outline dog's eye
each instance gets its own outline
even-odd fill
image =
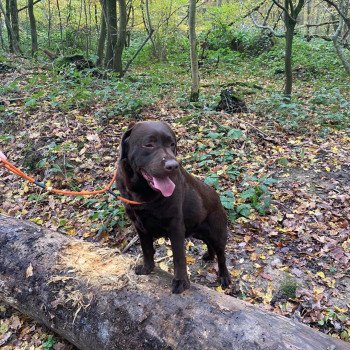
[[[171,147],[175,147],[175,143],[171,143]]]
[[[144,145],[143,146],[143,147],[148,148],[153,148],[154,146],[154,144],[152,143],[148,143]]]

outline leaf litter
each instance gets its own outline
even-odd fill
[[[202,262],[201,257],[206,247],[200,242],[188,239],[186,257],[191,280],[208,286],[307,324],[333,336],[349,341],[350,329],[350,180],[350,136],[347,130],[330,129],[325,136],[316,128],[307,130],[304,134],[287,133],[279,128],[269,119],[255,113],[241,113],[234,116],[220,112],[198,112],[188,109],[178,109],[165,99],[144,108],[138,119],[164,120],[170,123],[177,133],[180,158],[185,168],[220,191],[224,205],[232,217],[227,248],[228,265],[234,281],[230,288],[224,292],[217,284],[217,263]],[[23,85],[15,97],[22,97],[11,103],[12,94],[3,98],[12,118],[7,120],[0,143],[2,149],[11,161],[50,186],[73,189],[102,187],[111,177],[118,154],[120,136],[132,119],[117,115],[106,123],[104,119],[96,118],[96,112],[103,109],[103,103],[95,102],[88,109],[72,108],[64,112],[43,101],[38,109],[28,110],[23,101],[31,93],[26,90],[26,79],[34,72],[23,69],[15,77],[6,75],[4,79],[17,79]],[[48,228],[91,241],[97,240],[107,247],[122,250],[133,240],[136,234],[127,220],[122,206],[106,194],[97,198],[67,197],[54,197],[0,169],[0,212],[31,221]],[[8,307],[0,305],[0,345],[5,349],[39,348],[52,339],[48,330]],[[162,269],[173,272],[170,242],[164,238],[156,242],[156,261]],[[97,262],[92,256],[91,261],[77,259],[73,271],[84,275],[86,267],[95,278],[118,279],[121,272],[104,264],[106,275],[100,276],[89,269]],[[54,335],[53,349],[60,350],[73,348]],[[140,255],[141,249],[136,240],[127,250],[132,255]],[[62,259],[62,264],[67,264],[72,258],[67,252],[67,260]],[[265,207],[261,206],[268,196],[270,201]],[[27,277],[35,272],[28,266]],[[83,252],[87,258],[91,252]]]

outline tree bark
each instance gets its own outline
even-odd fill
[[[0,4],[5,18],[5,22],[7,31],[8,40],[9,44],[9,50],[10,52],[14,52],[13,43],[14,34],[12,28],[11,21],[10,4],[10,0],[6,0],[5,4],[5,8],[6,10],[3,9],[1,1]]]
[[[30,24],[31,40],[31,45],[32,57],[38,50],[37,31],[36,24],[36,20],[34,15],[33,0],[28,0],[28,12]]]
[[[339,16],[339,23],[333,36],[332,37],[333,44],[336,50],[338,56],[342,63],[345,70],[348,75],[350,75],[350,63],[345,52],[344,51],[339,41],[339,37],[342,32],[344,25],[344,21],[343,17]],[[341,10],[345,12],[346,9],[349,5],[349,1],[347,1],[341,0],[339,6]]]
[[[101,6],[101,21],[99,37],[98,41],[97,54],[97,65],[99,66],[102,64],[103,60],[105,43],[106,39],[106,15],[107,17],[106,10],[105,0],[100,0]]]
[[[328,349],[349,350],[350,345],[281,316],[263,311],[257,307],[193,283],[190,290],[181,295],[170,294],[171,276],[160,269],[147,276],[136,276],[130,267],[134,263],[134,259],[125,255],[121,256],[111,249],[105,248],[45,229],[36,225],[5,216],[0,215],[0,299],[13,306],[29,316],[46,325],[81,349],[88,350],[146,350],[170,350],[174,349],[189,350],[229,349],[242,350],[324,350]]]
[[[10,7],[11,21],[13,33],[18,44],[20,40],[19,31],[19,20],[18,11],[17,0],[10,0]]]
[[[89,42],[90,32],[88,20],[88,14],[86,0],[84,0],[83,3],[84,10],[85,24],[84,32],[85,34],[85,52],[87,58],[89,55]]]
[[[272,0],[277,6],[283,10],[285,27],[286,27],[286,35],[285,58],[285,83],[284,94],[287,100],[290,100],[292,92],[293,81],[292,70],[292,50],[293,46],[294,30],[297,23],[298,17],[303,8],[305,4],[305,0],[298,0],[298,3],[295,5],[292,0],[284,0],[284,6],[277,0]]]
[[[310,35],[310,28],[311,20],[312,4],[312,0],[308,0],[306,10],[307,11],[306,22],[307,26],[306,27],[306,36],[309,37]]]
[[[125,45],[126,39],[127,16],[127,10],[126,1],[124,0],[118,0],[119,6],[119,16],[118,31],[118,35],[116,44],[116,48],[114,56],[114,70],[119,73],[120,76],[123,76],[123,69],[122,56]]]
[[[3,14],[7,31],[9,44],[9,48],[10,52],[19,53],[20,53],[20,50],[19,43],[16,38],[16,36],[13,30],[11,22],[11,21],[10,0],[6,0],[5,8],[4,8],[2,3],[0,0],[0,10]]]
[[[294,31],[296,23],[292,20],[288,18],[286,20],[285,18],[286,28],[286,37],[285,60],[285,84],[284,95],[288,98],[290,98],[292,93],[293,80],[292,65],[292,51],[293,45]]]
[[[190,50],[191,72],[191,85],[190,102],[194,102],[198,101],[199,97],[199,78],[198,55],[197,50],[196,27],[196,0],[190,0],[189,9],[189,30]]]
[[[48,34],[47,32],[48,38],[48,47],[51,48],[51,31],[52,21],[51,4],[51,0],[48,0]]]
[[[107,39],[106,46],[105,67],[113,69],[114,65],[114,54],[116,46],[117,38],[117,19],[116,0],[106,0],[106,19]]]
[[[150,38],[152,45],[153,56],[157,56],[155,55],[156,51],[156,45],[154,41],[152,36],[154,31],[152,24],[149,8],[149,0],[145,0],[145,10],[144,12],[143,1],[141,1],[141,6],[142,14],[144,25],[147,32],[150,36]],[[149,34],[152,32],[152,35]]]
[[[72,8],[72,0],[69,0],[68,5],[67,3],[67,8],[68,12],[66,20],[66,27],[67,29],[70,23]]]
[[[2,13],[0,10],[0,38],[1,46],[2,50],[6,50],[5,49],[3,34],[2,28],[3,29]]]
[[[56,4],[57,10],[59,21],[60,36],[61,48],[62,52],[64,52],[65,46],[63,40],[63,29],[62,20],[61,11],[60,7],[59,0],[56,0]]]

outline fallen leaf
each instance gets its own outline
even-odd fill
[[[243,272],[237,269],[234,269],[230,271],[230,273],[233,277],[237,277]]]
[[[33,267],[31,263],[30,263],[26,271],[26,278],[28,278],[32,276],[33,276]]]
[[[322,279],[326,278],[325,277],[325,276],[324,272],[320,271],[315,274],[320,277]]]
[[[186,255],[188,256],[186,256],[186,261],[188,264],[192,264],[195,263],[196,259],[191,256]]]

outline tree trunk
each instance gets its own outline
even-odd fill
[[[125,45],[126,39],[127,16],[127,12],[126,1],[124,0],[118,0],[119,6],[119,16],[118,31],[118,35],[114,57],[114,70],[118,72],[121,77],[123,75],[123,71],[122,56]]]
[[[310,35],[310,27],[307,25],[311,24],[311,18],[312,4],[312,0],[308,0],[306,10],[307,10],[306,23],[307,24],[306,29],[306,36],[309,37]]]
[[[62,19],[60,7],[59,2],[59,0],[56,0],[56,4],[57,10],[59,21],[60,36],[61,48],[62,52],[64,52],[65,46],[64,47],[63,36],[63,30]]]
[[[16,38],[15,34],[12,27],[11,21],[10,0],[6,0],[6,5],[5,3],[6,8],[4,8],[1,1],[0,2],[0,10],[3,14],[7,31],[9,44],[9,51],[15,53],[20,53],[20,50],[19,43]]]
[[[199,95],[199,78],[198,55],[197,51],[196,28],[196,0],[190,0],[189,9],[189,30],[190,50],[191,72],[191,87],[190,102],[194,102],[198,101]]]
[[[347,74],[350,75],[350,63],[346,54],[343,49],[341,44],[339,41],[339,37],[342,32],[344,25],[344,20],[342,16],[339,16],[339,23],[333,36],[332,35],[332,40],[337,53],[339,58],[341,61]],[[348,5],[348,1],[344,2],[344,0],[341,0],[339,6],[342,12],[346,9]]]
[[[97,34],[99,33],[100,29],[99,27],[98,14],[97,4],[95,2],[94,7],[94,14],[95,24],[95,28],[97,32]],[[102,5],[101,3],[101,7],[102,9]]]
[[[101,0],[101,19],[100,32],[98,41],[97,54],[97,65],[99,66],[102,64],[103,60],[104,53],[104,49],[106,38],[106,15],[107,17],[106,11],[105,0]]]
[[[88,14],[86,0],[84,0],[83,4],[84,8],[85,26],[84,30],[85,38],[85,52],[87,58],[89,54],[89,31]]]
[[[20,39],[19,32],[19,24],[18,11],[17,0],[10,0],[10,7],[11,21],[13,33],[18,44]]]
[[[113,61],[117,38],[117,17],[116,4],[116,0],[105,0],[106,4],[106,19],[107,39],[106,46],[105,67],[113,69]]]
[[[324,350],[328,349],[349,350],[350,344],[335,339],[284,317],[263,311],[257,307],[193,283],[190,290],[181,295],[170,294],[171,276],[160,269],[147,276],[136,276],[130,267],[134,262],[133,258],[120,255],[115,251],[54,232],[24,221],[0,215],[0,299],[13,306],[29,316],[46,325],[81,349],[88,350],[170,350],[174,349],[189,350],[229,349],[244,350]]]
[[[28,12],[30,24],[31,40],[31,47],[32,57],[38,51],[37,32],[36,24],[36,20],[34,15],[33,0],[28,0]]]
[[[283,9],[284,17],[284,21],[286,29],[286,35],[285,58],[285,85],[284,94],[287,100],[290,100],[292,92],[293,83],[292,66],[292,52],[293,46],[294,30],[297,23],[298,17],[302,10],[305,4],[305,0],[298,0],[298,4],[294,5],[292,0],[285,0]],[[273,0],[276,5],[282,7],[277,0]]]
[[[152,24],[149,7],[149,0],[145,0],[145,15],[147,16],[144,16],[143,5],[142,8],[142,12],[144,24],[145,28],[147,32],[150,36],[150,39],[152,44],[152,48],[153,56],[155,56],[156,50],[156,46],[155,41],[154,41],[152,36],[154,31]],[[143,1],[140,3],[143,4]],[[152,32],[152,35],[149,34]]]
[[[2,50],[6,50],[5,49],[3,34],[3,22],[2,18],[3,16],[1,10],[0,13],[0,38],[1,46]]]
[[[51,45],[51,28],[52,22],[51,24],[52,19],[51,8],[51,0],[48,0],[48,34],[47,32],[48,36],[48,46],[50,49]]]
[[[292,51],[294,34],[295,24],[297,24],[290,19],[286,19],[285,21],[286,25],[286,34],[285,63],[285,84],[284,95],[289,99],[290,99],[292,92],[293,81],[292,64]]]
[[[320,19],[322,11],[321,4],[323,3],[321,2],[319,3],[318,4],[316,13],[316,17],[314,22],[315,24],[319,24],[320,23]],[[318,35],[320,31],[320,28],[322,27],[316,26],[314,30],[314,34]]]
[[[14,52],[13,43],[13,39],[14,35],[12,29],[11,21],[10,4],[10,0],[6,0],[5,5],[6,9],[4,12],[1,1],[0,4],[1,8],[4,15],[6,28],[7,29],[7,33],[9,45],[9,50],[10,52]]]
[[[78,21],[77,30],[76,28],[77,33],[81,33],[81,24],[82,20],[83,2],[85,0],[81,0],[80,2],[79,17]],[[82,36],[83,35],[76,35],[75,38],[74,43],[74,47],[78,46],[79,48],[81,44],[80,40]]]

